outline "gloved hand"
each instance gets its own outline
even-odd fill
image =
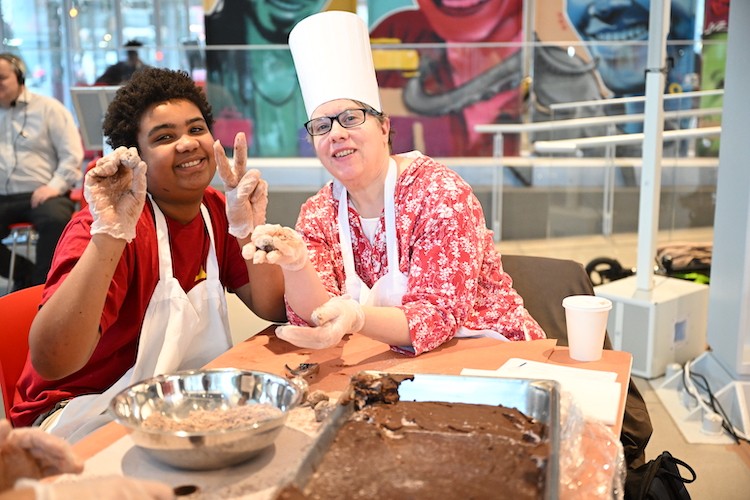
[[[42,483],[35,481],[19,481],[14,489],[33,488],[36,496],[36,500],[65,500],[74,498],[78,500],[166,500],[175,498],[173,489],[167,485],[159,482],[112,475],[79,479],[72,481],[61,481],[50,483]]]
[[[251,260],[256,264],[265,263],[276,264],[287,270],[297,271],[303,268],[307,262],[308,252],[306,244],[300,235],[293,229],[279,225],[265,224],[255,228],[252,235],[251,242],[244,246],[242,250],[243,257],[247,260]]]
[[[135,238],[135,228],[144,205],[147,187],[146,182],[146,164],[140,159],[136,148],[119,147],[111,153],[98,160],[95,166],[86,173],[84,184],[84,195],[94,219],[91,228],[91,234],[103,233],[130,242]]]
[[[298,347],[317,349],[322,349],[336,345],[345,334],[359,332],[364,326],[365,319],[364,312],[359,303],[352,299],[347,294],[339,297],[333,297],[313,311],[312,319],[316,327],[301,327],[288,325],[277,327],[275,332],[278,337]]]
[[[226,212],[229,223],[229,233],[238,238],[246,238],[259,225],[265,224],[268,201],[268,183],[260,178],[261,174],[256,168],[245,172],[247,160],[247,143],[244,133],[238,133],[235,138],[234,147],[234,163],[232,167],[226,156],[222,145],[218,140],[213,144],[218,173],[224,184],[226,200]]]
[[[18,479],[26,477],[36,479],[63,473],[80,473],[83,469],[83,464],[73,453],[68,443],[61,438],[47,433],[37,428],[23,428],[13,429],[8,421],[3,419],[0,423],[0,491],[11,488]]]

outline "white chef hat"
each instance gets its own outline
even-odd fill
[[[365,24],[361,18],[354,13],[343,11],[327,11],[309,16],[298,23],[290,32],[289,43],[304,101],[308,119],[317,107],[326,102],[337,99],[353,99],[367,104],[378,111],[382,111],[368,32]]]

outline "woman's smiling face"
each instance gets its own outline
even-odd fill
[[[318,157],[329,173],[344,183],[366,181],[362,174],[374,173],[370,166],[382,165],[384,159],[389,157],[388,138],[390,127],[388,118],[382,124],[378,118],[367,113],[363,124],[350,128],[344,128],[338,121],[334,120],[330,131],[323,135],[313,137],[313,143]],[[321,104],[313,113],[312,118],[327,116],[336,116],[344,110],[360,108],[363,106],[348,99],[338,99]]]
[[[138,138],[138,143],[141,156],[148,166],[147,172],[148,190],[155,199],[163,199],[176,202],[188,202],[202,199],[203,192],[213,179],[216,167],[213,151],[213,137],[198,107],[188,100],[173,100],[152,105],[141,117]]]

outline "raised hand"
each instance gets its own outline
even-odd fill
[[[87,172],[84,183],[84,195],[94,219],[91,228],[91,234],[103,233],[130,242],[135,238],[135,228],[143,208],[147,189],[146,176],[147,165],[140,159],[136,148],[119,147],[111,153],[96,161],[96,165]]]
[[[266,181],[261,179],[261,173],[256,169],[252,169],[246,172],[247,154],[247,143],[244,133],[237,133],[234,144],[234,161],[231,166],[223,147],[217,139],[214,144],[214,151],[218,173],[224,184],[226,200],[226,212],[229,223],[229,233],[238,238],[247,238],[256,226],[264,224],[266,220],[266,214],[268,202],[268,185]]]

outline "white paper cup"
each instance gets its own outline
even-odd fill
[[[595,361],[601,359],[609,311],[612,307],[612,302],[608,299],[591,295],[573,295],[563,299],[562,304],[565,309],[569,348],[569,354],[571,358],[580,361]]]

